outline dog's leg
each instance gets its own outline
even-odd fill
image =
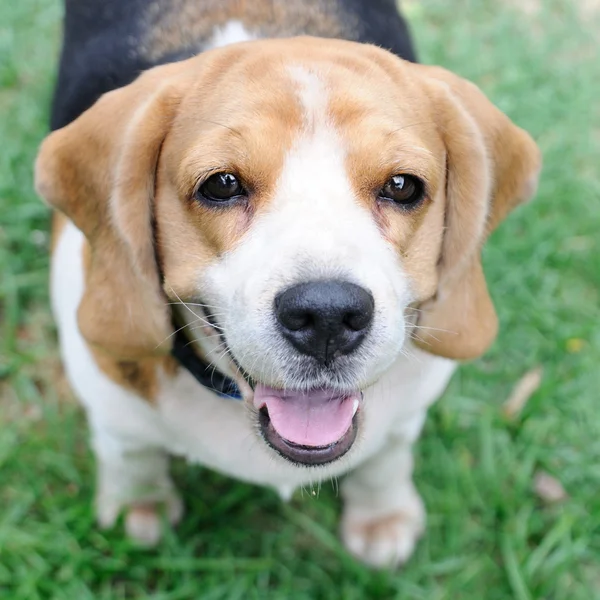
[[[183,504],[169,476],[169,459],[167,454],[159,448],[141,445],[116,435],[99,426],[92,423],[94,449],[97,459],[97,478],[96,513],[100,526],[106,528],[113,526],[120,513],[125,510],[125,529],[130,538],[145,546],[153,546],[161,539],[161,518],[163,513],[171,524],[175,524],[181,519],[183,512]]]
[[[425,416],[424,412],[407,423],[403,435],[395,437],[377,454],[350,474],[344,481],[341,488],[344,504],[341,526],[342,539],[350,552],[367,564],[377,567],[393,566],[404,563],[411,555],[418,539],[424,530],[425,514],[423,503],[412,481],[413,460],[411,447],[420,432]]]

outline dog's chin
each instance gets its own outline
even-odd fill
[[[317,388],[305,391],[282,390],[258,384],[255,388],[253,403],[258,412],[258,422],[261,435],[267,444],[276,452],[287,460],[298,465],[313,466],[325,465],[339,459],[349,451],[355,441],[359,424],[358,416],[362,394],[358,391],[343,393],[330,388]]]

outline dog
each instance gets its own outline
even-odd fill
[[[494,340],[498,323],[486,285],[479,254],[487,237],[513,208],[533,196],[542,162],[533,139],[494,107],[476,86],[439,67],[418,65],[406,25],[392,0],[205,0],[128,0],[67,0],[64,41],[49,135],[42,143],[35,166],[36,190],[54,210],[51,295],[67,377],[87,413],[97,465],[96,513],[100,526],[111,527],[122,512],[128,536],[150,546],[160,540],[162,510],[175,525],[184,508],[167,470],[173,454],[245,481],[273,488],[285,499],[301,486],[343,475],[341,536],[350,553],[374,567],[402,564],[409,558],[424,527],[425,509],[412,480],[412,446],[419,436],[429,406],[442,394],[459,361],[480,357]]]

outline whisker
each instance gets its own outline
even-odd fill
[[[223,331],[225,330],[221,327],[217,325],[212,324],[212,323],[205,319],[201,319],[202,323],[207,327],[211,329],[214,329],[218,331]],[[198,329],[198,327],[194,328],[197,329]]]
[[[416,329],[428,330],[437,331],[454,334],[459,334],[456,331],[439,328],[416,325],[412,326]]]
[[[208,357],[212,354],[218,351],[220,351],[224,348],[226,348],[226,344],[225,342],[221,342],[221,343],[217,345],[207,353],[206,353],[205,357],[208,361]],[[212,361],[209,361],[209,364],[212,364]]]
[[[194,312],[179,296],[177,293],[169,283],[165,281],[169,286],[174,295],[175,295],[181,304],[192,314],[198,319],[202,319],[202,317]]]
[[[221,307],[219,307],[212,305],[202,303],[188,302],[185,303],[181,301],[177,301],[179,302],[170,302],[166,303],[166,305],[170,305],[187,304],[191,306],[196,306],[210,308],[214,308],[221,309]],[[223,312],[221,313],[210,313],[213,314],[226,314]]]
[[[194,312],[189,306],[188,303],[184,302],[177,294],[169,284],[173,292],[179,299],[179,303],[171,303],[174,304],[179,304],[183,306],[197,318],[192,323],[196,323],[200,321],[206,324],[206,325],[215,329],[222,329],[222,328],[212,323],[203,317]]]
[[[422,343],[427,345],[431,345],[431,343],[422,338],[413,332],[411,335],[411,338],[416,340]],[[434,336],[432,334],[431,336],[435,341],[440,342],[440,340]]]
[[[160,342],[155,348],[155,350],[165,342],[173,336],[187,327],[203,319],[199,318],[194,321],[185,324],[181,327],[180,327],[171,333]]]
[[[220,333],[213,333],[215,334],[201,336],[203,338],[195,337],[194,340],[195,341],[199,342],[203,340],[208,340],[212,339],[217,338],[221,339],[222,337]],[[190,331],[196,331],[205,327],[204,325],[200,325],[202,326],[198,326],[191,328],[190,327]]]

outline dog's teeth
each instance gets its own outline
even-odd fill
[[[356,413],[359,407],[359,400],[357,399],[355,399],[353,405],[353,411],[352,415],[353,417]]]

